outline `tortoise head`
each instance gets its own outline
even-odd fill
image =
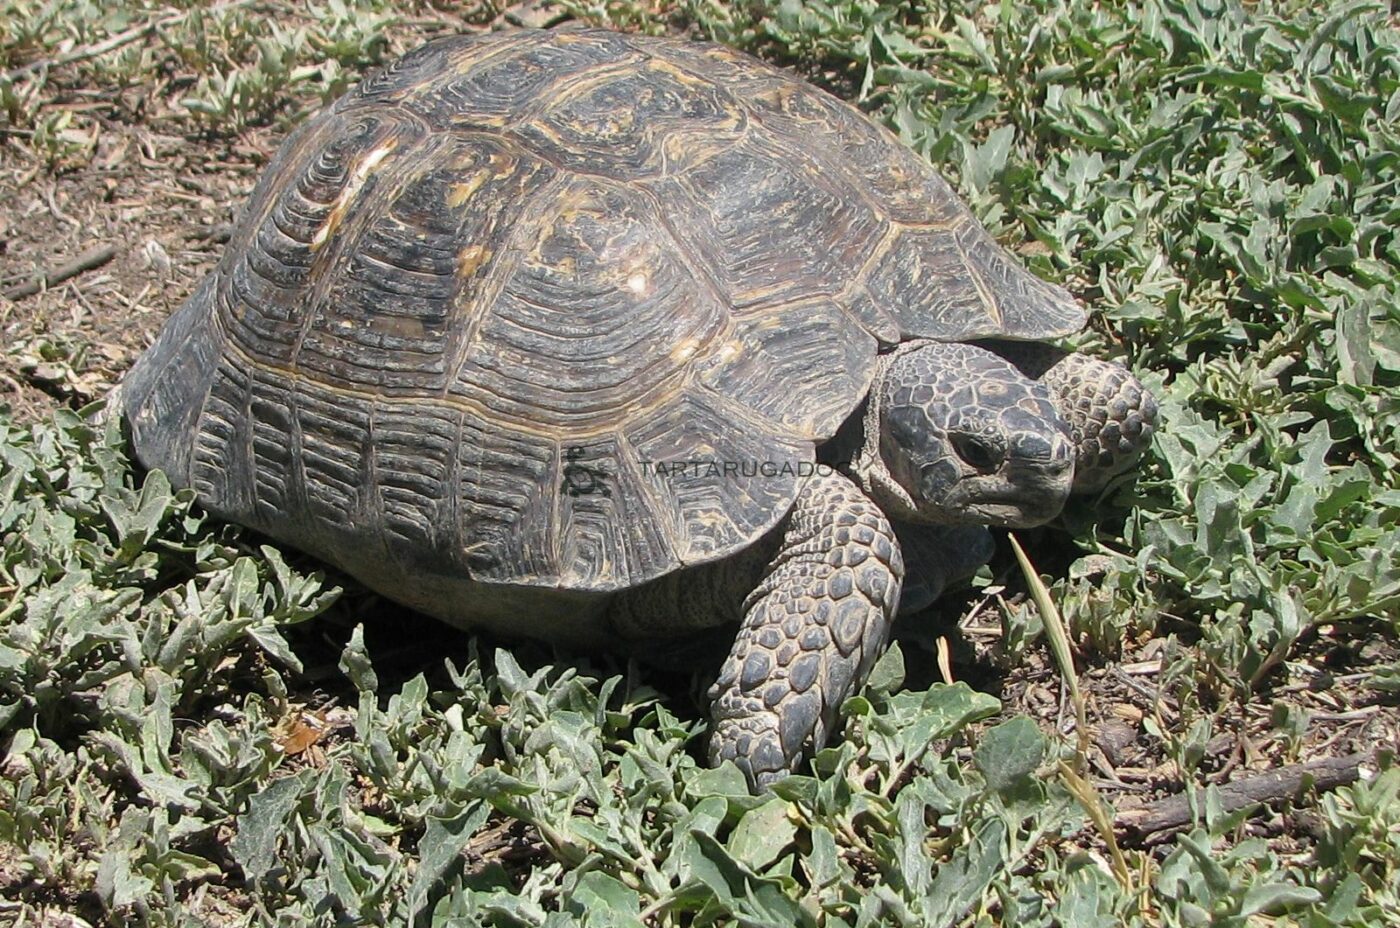
[[[1054,407],[1048,389],[990,351],[970,345],[924,342],[891,358],[880,377],[876,444],[885,494],[895,493],[897,506],[911,519],[942,524],[981,524],[1010,527],[1028,527],[1044,523],[1059,513],[1070,491],[1075,457],[1067,426]]]

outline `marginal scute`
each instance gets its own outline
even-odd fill
[[[317,492],[305,494],[303,504],[296,507],[310,519],[324,524],[362,526],[370,530],[371,537],[378,536],[379,513],[375,501],[378,490],[368,470],[373,458],[371,444],[375,407],[373,403],[351,403],[313,382],[301,381],[294,386],[290,398],[294,419],[293,432],[298,446],[294,461],[300,472],[298,485],[315,487]]]
[[[457,498],[459,530],[457,558],[473,579],[505,583],[521,578],[549,578],[552,582],[560,577],[554,509],[558,489],[553,476],[559,472],[558,448],[531,433],[519,431],[508,421],[485,420],[464,413],[457,443],[457,456],[452,472],[455,485],[449,490]]]
[[[1083,327],[1084,311],[1064,290],[1039,280],[1019,266],[980,226],[970,221],[955,229],[905,228],[868,269],[865,284],[869,297],[887,308],[899,321],[904,337],[928,337],[948,341],[997,336],[1030,339],[1062,335]]]
[[[694,383],[666,409],[628,424],[625,436],[652,493],[669,503],[678,516],[677,554],[683,564],[703,563],[742,547],[774,525],[790,507],[801,483],[797,469],[814,465],[815,449],[812,442],[770,432],[743,420],[741,406]]]
[[[1064,290],[1033,275],[1024,268],[979,225],[974,223],[962,228],[959,233],[961,251],[967,256],[968,266],[975,271],[978,284],[988,296],[987,301],[996,303],[1000,326],[992,334],[1024,339],[1043,339],[1072,333],[1081,329],[1088,320],[1083,307]]]
[[[561,531],[557,541],[559,575],[572,587],[598,589],[618,589],[632,585],[631,577],[657,575],[681,566],[674,546],[680,535],[679,519],[639,468],[630,448],[614,434],[561,446],[555,483],[559,490],[558,502]]]
[[[379,512],[384,533],[392,540],[388,546],[391,556],[413,567],[432,567],[447,571],[460,565],[457,554],[459,525],[457,516],[460,499],[455,495],[454,475],[457,470],[458,441],[463,429],[463,416],[458,410],[425,404],[408,404],[377,401],[374,406],[373,435],[367,462],[373,473],[374,508]]]
[[[191,452],[189,482],[204,505],[232,511],[248,511],[255,505],[256,479],[250,454],[253,447],[252,433],[256,426],[250,415],[252,377],[248,369],[226,355],[218,359],[212,382],[201,408]]]

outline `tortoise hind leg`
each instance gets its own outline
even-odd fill
[[[1070,426],[1070,436],[1077,452],[1073,492],[1092,492],[1103,488],[1111,478],[1130,467],[1149,443],[1156,426],[1158,410],[1155,399],[1128,369],[1116,363],[1038,343],[998,341],[984,345],[1013,363],[1022,373],[1047,385],[1057,409]]]
[[[713,725],[710,755],[712,762],[734,760],[757,790],[787,774],[806,753],[823,747],[845,698],[861,685],[887,642],[900,594],[904,566],[894,531],[878,507],[847,479],[835,474],[812,477],[804,486],[782,528],[779,549],[744,605],[744,617],[734,646],[711,692]]]

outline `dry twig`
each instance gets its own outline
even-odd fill
[[[118,250],[117,245],[107,244],[90,248],[72,260],[50,271],[40,273],[28,281],[10,287],[0,293],[5,299],[16,300],[36,294],[82,273],[104,265],[114,257]]]
[[[1310,781],[1316,790],[1324,791],[1355,782],[1360,777],[1359,768],[1373,758],[1370,753],[1359,753],[1342,757],[1322,759],[1283,767],[1216,787],[1221,806],[1227,813],[1255,804],[1265,804],[1294,797]],[[1189,825],[1193,820],[1194,806],[1189,795],[1184,793],[1165,798],[1142,808],[1119,812],[1114,823],[1133,832],[1140,838]]]

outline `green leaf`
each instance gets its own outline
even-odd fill
[[[745,813],[730,836],[727,846],[735,859],[757,871],[772,863],[793,841],[797,829],[790,815],[790,803],[784,799],[776,798]]]
[[[463,810],[449,817],[429,817],[423,836],[418,844],[418,866],[407,896],[410,922],[425,907],[442,878],[459,858],[471,840],[489,818],[491,807],[486,803],[478,801],[471,803]]]
[[[270,656],[289,669],[297,673],[303,672],[303,667],[301,662],[276,626],[271,624],[262,624],[249,627],[245,633]]]
[[[1222,897],[1229,893],[1231,886],[1230,874],[1215,857],[1209,845],[1209,840],[1203,831],[1198,830],[1189,834],[1182,834],[1178,840],[1178,847],[1189,855],[1193,860],[1204,879],[1206,886],[1213,896]]]
[[[1293,906],[1308,905],[1321,901],[1323,897],[1316,889],[1310,887],[1277,883],[1270,883],[1252,887],[1245,892],[1239,914],[1246,917],[1259,913],[1280,914],[1284,910]]]
[[[906,760],[921,757],[937,740],[948,737],[974,722],[992,715],[1000,710],[1000,703],[993,697],[973,690],[963,682],[952,684],[935,684],[924,692],[899,692],[890,697],[890,712],[872,721],[876,726],[895,734],[900,755]]]
[[[777,882],[759,877],[732,856],[714,837],[703,831],[692,829],[689,834],[693,842],[688,861],[690,873],[708,888],[720,906],[741,919],[757,919],[761,924],[774,925],[816,926],[811,915],[788,896]]]
[[[1374,336],[1369,301],[1348,301],[1343,304],[1336,315],[1336,346],[1340,382],[1356,386],[1372,384],[1376,362],[1371,346]]]
[[[958,849],[952,858],[941,865],[933,882],[923,901],[928,924],[942,926],[955,924],[983,895],[1005,860],[1007,834],[1006,827],[999,819],[984,821],[966,845]]]
[[[1064,889],[1056,910],[1056,916],[1064,928],[1115,928],[1122,923],[1115,913],[1115,903],[1121,895],[1121,889],[1109,874],[1093,862],[1083,861],[1066,873]]]
[[[839,849],[833,834],[825,825],[815,824],[811,826],[811,837],[812,849],[804,863],[811,884],[816,887],[823,887],[835,884],[843,876],[839,860]]]
[[[360,693],[377,693],[379,684],[378,679],[364,645],[362,625],[356,625],[350,640],[342,651],[339,667]]]
[[[130,864],[130,850],[124,846],[114,846],[102,854],[96,874],[96,888],[99,896],[109,908],[121,909],[147,897],[156,888],[152,880],[134,871]]]
[[[247,811],[236,818],[236,833],[229,845],[232,854],[251,883],[259,881],[270,872],[276,860],[276,849],[280,838],[307,785],[302,775],[276,779],[266,787],[250,797]]]
[[[1025,716],[1019,716],[992,728],[983,734],[973,754],[973,760],[990,789],[999,792],[1011,790],[1033,775],[1043,760],[1047,746],[1047,740],[1033,721]]]
[[[571,892],[565,890],[566,909],[572,914],[583,918],[585,925],[626,926],[630,928],[643,925],[638,917],[642,907],[640,895],[616,878],[601,871],[595,870],[583,873],[574,883]]]
[[[877,659],[867,679],[864,690],[867,695],[887,695],[895,692],[903,685],[905,678],[905,665],[903,655],[898,642],[894,641]]]
[[[686,792],[693,797],[721,797],[744,801],[751,796],[750,789],[742,771],[731,762],[714,768],[704,768],[695,770],[686,780]]]
[[[992,180],[1000,175],[1004,169],[1011,146],[1015,138],[1015,126],[1005,125],[993,129],[989,134],[985,143],[969,151],[964,160],[964,179],[974,191],[986,190],[990,185]]]

